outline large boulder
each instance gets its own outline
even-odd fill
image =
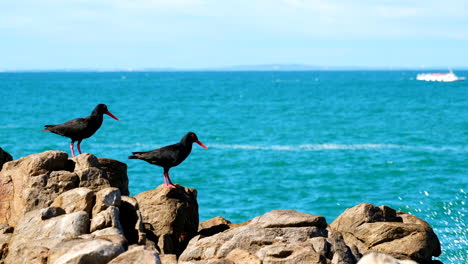
[[[339,232],[348,246],[357,248],[360,254],[364,254],[372,252],[379,252],[387,254],[399,259],[410,259],[422,263],[426,263],[430,262],[433,256],[439,256],[441,253],[440,243],[436,235],[428,224],[422,220],[414,216],[401,212],[397,212],[389,207],[383,206],[379,207],[366,203],[362,203],[352,208],[348,209],[335,220],[330,226],[332,232]]]
[[[72,239],[89,232],[89,218],[87,213],[82,211],[69,214],[61,214],[57,216],[51,215],[50,212],[57,212],[48,208],[32,210],[24,215],[19,222],[14,231],[10,241],[8,255],[5,260],[5,264],[36,263],[46,263],[49,254],[49,250],[62,243],[67,240]]]
[[[86,187],[94,192],[110,186],[106,173],[100,166],[99,162],[94,155],[87,153],[69,159],[67,153],[60,151],[47,151],[42,153],[30,155],[17,160],[6,163],[0,173],[0,224],[5,223],[14,227],[25,213],[33,210],[50,206],[54,200],[66,191],[79,187]],[[77,210],[72,208],[73,204],[64,205],[64,201],[56,201],[62,206],[68,206],[68,210]],[[83,199],[88,199],[85,205],[89,205],[89,191]],[[77,192],[72,195],[82,195]]]
[[[159,248],[162,254],[181,254],[191,238],[196,236],[199,222],[198,213],[197,192],[193,189],[181,187],[177,188],[169,188],[161,184],[158,188],[138,194],[134,197],[138,202],[143,221],[147,224],[147,239],[154,241]]]
[[[27,212],[39,208],[43,208],[49,206],[56,197],[63,192],[79,186],[79,179],[77,175],[67,170],[69,165],[67,153],[59,151],[48,151],[28,156],[15,161],[7,162],[0,173],[0,223],[6,223],[11,226],[15,226],[21,217]]]
[[[101,168],[106,171],[109,182],[111,187],[115,187],[119,189],[122,195],[129,196],[128,182],[129,184],[127,173],[127,165],[124,163],[116,160],[104,158],[97,158]]]
[[[321,263],[325,264],[330,261],[326,256],[334,256],[331,247],[326,245],[327,230],[325,218],[292,210],[275,210],[255,218],[244,224],[210,236],[199,235],[193,238],[179,259],[179,263]],[[320,249],[327,251],[321,255]],[[323,238],[320,241],[313,238]]]
[[[2,167],[4,163],[8,162],[13,160],[13,158],[9,153],[5,151],[0,147],[0,170],[2,170]]]

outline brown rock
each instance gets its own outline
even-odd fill
[[[226,260],[231,262],[234,264],[262,264],[262,262],[258,257],[251,253],[247,251],[239,249],[235,249],[229,253],[226,257]]]
[[[231,222],[220,216],[218,216],[211,219],[204,221],[199,224],[199,230],[207,229],[211,228],[215,226],[223,225],[227,225],[231,224]]]
[[[92,167],[82,170],[75,171],[76,175],[80,178],[79,187],[86,187],[91,189],[96,192],[103,188],[111,187],[110,186],[110,185],[105,172],[101,168]]]
[[[9,153],[5,151],[0,147],[0,172],[2,169],[2,167],[4,163],[8,162],[13,160],[13,158]]]
[[[230,228],[229,225],[231,222],[219,216],[205,221],[199,224],[198,233],[203,236],[210,236],[220,232],[222,232]]]
[[[265,228],[282,227],[292,227],[315,226],[321,228],[326,228],[327,224],[325,218],[321,216],[303,213],[293,210],[274,210],[261,216],[255,218],[251,220],[251,224],[255,224]]]
[[[341,215],[330,225],[331,229],[341,233],[345,241],[348,246],[355,246],[362,255],[374,251],[385,253],[400,259],[411,259],[421,263],[430,262],[433,256],[439,256],[441,252],[439,240],[428,224],[422,220],[413,216],[400,212],[396,212],[392,209],[388,207],[377,207],[370,204],[361,204],[349,209],[348,209]]]
[[[46,263],[50,249],[61,244],[65,241],[87,233],[89,229],[89,218],[87,212],[77,212],[50,218],[45,220],[42,219],[43,213],[49,209],[38,209],[25,214],[19,222],[14,231],[10,241],[8,254],[5,260],[5,264],[13,264]]]
[[[0,173],[0,223],[6,223],[14,227],[22,216],[29,211],[50,206],[53,201],[61,194],[76,187],[89,186],[89,188],[96,191],[109,186],[105,171],[99,168],[99,164],[96,157],[91,154],[83,154],[68,160],[67,153],[60,151],[47,151],[42,153],[30,155],[15,161],[7,162]]]
[[[60,264],[75,264],[88,263],[92,264],[107,263],[114,258],[123,252],[125,252],[123,246],[104,239],[94,239],[90,240],[86,239],[76,239],[74,240],[66,241],[58,247],[54,249],[50,252],[49,263]]]
[[[106,209],[111,206],[119,207],[121,203],[121,196],[120,191],[118,188],[112,187],[108,187],[97,192],[96,195],[96,202],[94,206],[92,211],[93,217],[102,211]]]
[[[111,187],[115,187],[119,189],[122,195],[129,195],[128,183],[127,168],[126,164],[116,160],[103,158],[98,158],[98,161],[102,169],[106,171],[109,182]]]
[[[162,264],[178,264],[177,256],[174,254],[167,254],[163,255],[159,255],[159,257],[161,261]]]
[[[91,210],[92,210],[95,198],[94,192],[91,189],[82,187],[84,188],[76,188],[65,192],[59,195],[50,206],[59,207],[65,210],[66,213],[70,213],[80,211],[84,211],[91,215]]]
[[[0,225],[0,263],[4,263],[4,259],[5,259],[8,253],[8,246],[10,242],[12,236],[13,228],[5,224],[1,224],[3,225]]]
[[[110,261],[109,264],[161,264],[161,261],[157,252],[148,249],[143,246],[137,246],[139,247],[134,247]]]
[[[103,188],[110,187],[110,184],[106,172],[101,167],[97,158],[92,154],[88,153],[84,153],[69,159],[74,162],[74,171],[78,176],[80,180],[79,187],[86,187],[96,192]]]
[[[78,186],[79,180],[75,174],[65,170],[67,168],[68,160],[66,152],[57,151],[48,151],[41,153],[31,155],[18,160],[9,162],[5,165],[0,173],[0,223],[6,223],[11,226],[15,226],[21,217],[27,212],[39,208],[47,207],[60,193]]]
[[[97,230],[102,229],[109,227],[114,227],[120,230],[122,230],[122,229],[119,218],[119,208],[118,208],[114,206],[109,206],[106,210],[102,211],[95,215],[94,215],[92,219],[91,218],[90,232],[93,232]]]
[[[232,227],[226,231],[205,237],[199,235],[193,238],[179,258],[179,262],[184,263],[231,263],[238,258],[239,263],[249,263],[241,260],[257,262],[257,258],[262,263],[327,263],[326,257],[321,255],[314,250],[312,238],[319,237],[327,237],[327,230],[313,225],[322,225],[320,221],[310,221],[310,217],[315,218],[316,216],[309,215],[290,210],[275,210],[257,218],[244,225],[236,227]],[[282,215],[275,219],[276,214]],[[299,224],[308,226],[295,226]]]
[[[152,230],[147,230],[147,238],[153,240],[158,246],[162,254],[174,254],[179,255],[183,250],[191,238],[197,234],[198,224],[198,204],[196,198],[197,194],[196,190],[182,187],[176,188],[168,188],[161,184],[157,189],[144,192],[134,196],[138,202],[144,222],[152,226]]]
[[[92,167],[96,168],[100,168],[100,165],[97,157],[90,153],[84,153],[74,157],[69,158],[74,162],[74,171],[86,170],[87,169]]]
[[[359,254],[353,254],[353,252],[346,244],[341,233],[332,231],[333,232],[329,232],[329,237],[328,235],[327,241],[331,246],[330,254],[329,252],[327,255],[329,259],[331,256],[331,264],[355,264],[361,255]]]
[[[132,197],[123,196],[121,197],[120,214],[120,222],[122,226],[125,236],[128,240],[130,244],[137,244],[144,245],[146,242],[146,235],[143,223],[143,219],[136,199]]]
[[[366,255],[357,263],[360,264],[419,264],[415,262],[410,260],[400,260],[396,259],[391,256],[385,254],[379,253],[371,253]]]
[[[115,227],[109,227],[107,228],[106,228],[95,231],[89,235],[83,235],[80,237],[85,238],[89,238],[96,239],[94,238],[103,239],[113,242],[115,244],[119,244],[123,246],[126,249],[128,246],[128,242],[124,235],[123,234],[122,230]]]

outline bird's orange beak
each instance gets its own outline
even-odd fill
[[[108,115],[109,115],[109,116],[118,121],[119,121],[119,119],[113,115],[113,114],[108,111],[104,113]]]
[[[198,141],[194,141],[202,147],[206,149],[208,149],[208,147],[204,145],[204,144],[197,140]]]

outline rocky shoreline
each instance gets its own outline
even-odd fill
[[[48,151],[32,155],[13,161],[10,155],[0,149],[0,264],[41,263],[45,264],[74,263],[139,263],[187,264],[192,263],[225,264],[314,263],[326,264],[385,263],[442,263],[432,258],[441,255],[441,248],[437,236],[426,222],[412,215],[397,211],[386,206],[379,206],[363,203],[347,210],[329,224],[324,217],[292,210],[274,210],[243,223],[233,224],[220,216],[199,224],[197,190],[184,187],[173,189],[161,186],[134,196],[129,196],[126,164],[112,159],[101,159],[87,153],[71,158],[63,151]]]

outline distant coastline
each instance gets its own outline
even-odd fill
[[[122,68],[93,68],[41,69],[0,69],[0,73],[5,72],[85,72],[223,72],[262,71],[269,71],[273,72],[282,71],[286,72],[289,71],[447,71],[448,67],[382,67],[360,66],[322,66],[298,64],[260,64],[258,65],[240,65],[221,67],[180,68],[162,67]],[[452,70],[457,71],[461,71],[468,70],[468,66],[460,66],[458,67],[451,67]]]

